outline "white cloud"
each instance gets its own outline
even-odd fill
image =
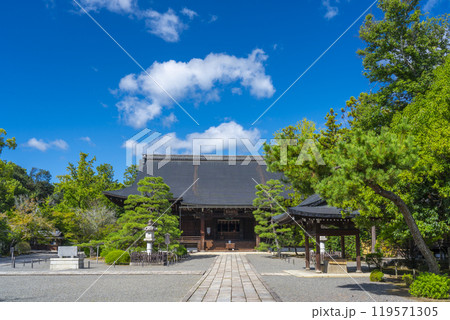
[[[142,10],[139,8],[137,0],[79,0],[80,5],[87,11],[98,11],[101,9],[105,9],[112,12],[120,14],[127,14],[131,18],[139,20],[144,20],[148,32],[161,38],[168,42],[175,42],[179,41],[180,33],[188,27],[177,14],[173,10],[169,8],[167,12],[163,13],[150,9],[146,10]],[[181,9],[181,14],[187,17],[186,19],[191,20],[198,15],[195,11],[187,8]]]
[[[25,146],[37,149],[41,151],[45,151],[50,148],[60,149],[62,150],[66,150],[70,147],[69,146],[64,140],[60,139],[55,140],[50,142],[45,142],[44,140],[40,139],[39,140],[33,137],[33,138],[29,139]]]
[[[172,124],[178,121],[178,120],[174,114],[175,113],[170,113],[170,115],[163,118],[162,123],[164,127],[171,127]]]
[[[148,121],[153,119],[161,114],[162,108],[161,104],[148,102],[145,100],[138,99],[137,97],[127,96],[116,105],[120,113],[123,115],[125,122],[131,125],[136,128],[141,128],[145,126]]]
[[[338,15],[339,11],[338,7],[334,6],[331,5],[331,0],[322,0],[322,4],[325,8],[326,9],[326,13],[324,17],[328,19],[331,19],[337,15]]]
[[[79,0],[80,5],[83,6],[86,11],[97,11],[104,8],[111,12],[120,13],[135,13],[138,9],[137,4],[137,0]]]
[[[242,95],[242,89],[238,87],[235,87],[231,89],[231,92],[236,95]]]
[[[149,33],[151,33],[159,37],[168,42],[175,42],[179,41],[179,36],[182,31],[187,28],[187,27],[175,13],[172,9],[168,9],[167,13],[160,13],[156,11],[152,10],[145,10],[142,14],[146,19],[145,23]]]
[[[87,142],[89,145],[94,146],[95,146],[95,145],[89,136],[85,136],[87,137],[81,137],[80,140]]]
[[[209,19],[208,23],[212,23],[218,20],[218,16],[216,15],[211,15],[210,17],[210,21]]]
[[[441,0],[428,0],[423,7],[423,11],[428,12],[432,10],[440,1]]]
[[[191,20],[196,16],[198,16],[198,14],[194,11],[185,7],[181,11],[182,14],[188,16]]]
[[[243,126],[233,121],[229,121],[221,124],[215,127],[213,126],[202,132],[196,132],[189,134],[183,139],[177,138],[175,133],[168,133],[172,138],[164,147],[170,146],[173,153],[192,153],[193,149],[193,140],[201,140],[199,144],[202,144],[201,153],[209,153],[227,150],[230,144],[235,142],[239,150],[243,148],[242,140],[249,140],[254,144],[261,138],[260,131],[256,128],[248,130],[244,129]],[[223,149],[217,150],[209,144],[208,140],[213,143],[217,139],[221,140],[222,142]]]
[[[147,122],[160,115],[163,107],[171,107],[174,103],[169,97],[147,74],[157,81],[168,93],[178,101],[189,100],[196,103],[220,100],[220,91],[217,85],[226,84],[238,81],[243,88],[249,89],[250,94],[258,98],[264,98],[271,97],[275,92],[270,75],[266,75],[263,63],[268,57],[261,49],[256,49],[245,58],[222,54],[211,53],[203,59],[194,58],[187,62],[178,62],[171,60],[163,63],[155,62],[147,69],[147,73],[129,74],[120,80],[118,93],[124,96],[117,106],[126,123],[136,128],[144,127]]]

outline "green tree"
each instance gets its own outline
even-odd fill
[[[286,225],[282,226],[272,221],[272,217],[284,213],[286,209],[284,206],[285,200],[283,194],[286,190],[285,184],[277,180],[270,180],[265,184],[260,184],[256,185],[256,197],[253,202],[253,206],[257,208],[253,212],[256,221],[255,232],[261,239],[258,249],[263,251],[269,248],[273,248],[278,251],[284,246],[291,244],[287,242],[292,239],[292,231],[290,227]]]
[[[93,203],[102,202],[106,207],[115,208],[113,204],[103,195],[103,191],[120,189],[123,186],[114,179],[114,172],[112,166],[108,164],[101,164],[94,169],[95,157],[87,161],[88,154],[80,153],[80,158],[76,166],[70,162],[67,168],[68,174],[60,176],[58,176],[59,181],[56,185],[55,192],[62,194],[62,201],[57,205],[57,210],[67,211],[67,209],[79,209],[86,210]]]
[[[449,15],[437,18],[424,16],[419,7],[419,0],[380,0],[378,6],[383,12],[383,18],[377,21],[372,14],[367,15],[364,23],[360,29],[359,35],[365,44],[365,48],[358,51],[358,55],[362,57],[366,76],[375,86],[378,90],[374,93],[362,93],[358,99],[352,98],[347,102],[351,110],[351,116],[358,120],[354,124],[366,129],[374,129],[378,130],[383,126],[389,126],[395,113],[402,110],[419,94],[425,93],[429,88],[433,78],[433,70],[438,66],[443,64],[445,58],[450,50],[449,23]]]
[[[169,233],[171,237],[171,242],[170,249],[179,248],[178,240],[182,234],[179,228],[179,224],[178,217],[171,212],[171,201],[172,197],[169,186],[166,185],[161,177],[146,177],[138,182],[138,190],[141,195],[130,195],[125,202],[125,212],[117,221],[117,232],[111,234],[107,239],[107,247],[125,250],[130,246],[134,244],[137,250],[145,250],[145,245],[143,239],[144,229],[151,219],[157,228],[155,235],[154,248],[157,250],[166,248],[164,241],[164,234]]]
[[[129,186],[132,185],[135,181],[137,177],[138,171],[138,166],[136,165],[132,165],[128,167],[127,168],[124,173],[123,183],[125,186]]]
[[[17,146],[15,138],[10,138],[6,139],[7,131],[1,128],[0,129],[0,156],[4,148],[6,148],[14,150]]]
[[[12,162],[7,162],[0,159],[0,212],[6,212],[11,210],[14,206],[15,197],[22,195],[27,195],[31,192],[27,188],[29,178],[26,173],[26,170],[18,166]]]
[[[18,197],[16,200],[15,209],[7,215],[3,214],[3,219],[6,219],[10,230],[10,237],[11,246],[13,246],[17,243],[24,241],[38,243],[43,241],[47,241],[53,229],[53,225],[42,213],[36,201],[27,197]]]
[[[360,129],[355,129],[347,136],[348,140],[339,142],[333,153],[325,155],[326,160],[333,169],[330,175],[322,179],[317,185],[316,190],[327,199],[330,204],[341,208],[354,210],[358,208],[363,215],[372,216],[374,208],[374,196],[387,200],[388,204],[394,205],[401,214],[418,248],[424,257],[431,272],[439,273],[439,267],[432,253],[426,244],[408,205],[402,197],[402,193],[400,180],[403,175],[411,171],[417,161],[417,149],[411,136],[399,135],[391,132],[384,127],[378,135],[372,131],[368,132]]]

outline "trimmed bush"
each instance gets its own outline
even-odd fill
[[[115,262],[116,265],[128,265],[130,262],[130,257],[129,253],[122,250],[113,250],[107,254],[105,258],[105,262],[108,264],[112,264]]]
[[[367,254],[365,258],[366,262],[369,266],[373,264],[376,268],[380,269],[382,268],[382,264],[383,254],[380,252],[376,252],[378,253],[373,253]]]
[[[450,280],[445,273],[445,275],[439,275],[431,273],[426,272],[419,275],[411,285],[409,291],[412,296],[429,298],[436,299],[444,299],[449,298]]]
[[[383,280],[384,273],[379,270],[373,270],[370,275],[370,281],[375,282],[379,282]]]
[[[19,254],[26,254],[30,252],[31,251],[31,247],[29,243],[27,242],[20,242],[16,245],[16,249]]]
[[[411,285],[414,281],[413,275],[411,274],[405,274],[402,276],[402,280],[405,282],[406,286],[410,287]]]
[[[187,253],[187,249],[183,246],[181,246],[181,245],[177,247],[175,251],[175,252],[178,256],[182,256],[186,254]]]

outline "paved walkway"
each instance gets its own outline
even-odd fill
[[[183,299],[183,301],[194,302],[271,302],[280,301],[279,297],[266,286],[256,271],[250,264],[245,255],[233,253],[218,256],[212,266],[199,281],[188,293]]]

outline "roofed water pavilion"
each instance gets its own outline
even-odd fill
[[[352,219],[360,213],[358,211],[350,212],[345,212],[343,217],[343,210],[338,208],[329,206],[326,201],[316,194],[309,197],[296,207],[288,208],[288,212],[286,212],[273,218],[274,221],[280,224],[298,224],[305,230],[305,257],[306,269],[310,270],[310,238],[312,238],[316,247],[315,260],[316,272],[322,272],[321,265],[323,261],[320,247],[321,237],[326,236],[341,236],[341,258],[345,258],[345,236],[355,236],[356,244],[356,256],[357,272],[361,272],[361,259],[360,236],[360,231],[356,227]]]

